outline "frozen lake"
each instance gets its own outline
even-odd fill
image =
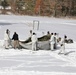
[[[11,48],[8,50],[4,49],[3,45],[4,33],[6,29],[9,29],[10,31],[10,36],[12,39],[12,36],[15,31],[19,34],[19,38],[20,40],[24,40],[28,38],[29,36],[29,31],[33,29],[33,22],[34,20],[39,21],[39,30],[32,30],[36,32],[38,37],[42,36],[42,32],[47,33],[47,31],[50,31],[50,33],[55,33],[55,32],[59,33],[61,37],[65,35],[67,35],[69,39],[70,38],[76,41],[76,20],[70,19],[65,19],[67,18],[63,19],[56,18],[44,17],[39,17],[23,16],[7,15],[0,15],[0,75],[76,75],[76,42],[71,44],[66,44],[65,49],[65,50],[67,53],[67,55],[62,55],[64,54],[58,55],[59,49],[54,51],[48,50],[41,50],[35,51],[23,49],[15,49]]]
[[[38,72],[36,71],[41,72],[57,72],[72,73],[76,73],[76,67],[71,65],[71,63],[65,60],[60,59],[55,57],[53,55],[52,56],[50,52],[50,54],[38,55],[37,52],[34,52],[34,54],[32,53],[29,54],[31,55],[27,54],[20,55],[8,56],[3,56],[1,57],[0,55],[0,69],[5,70],[10,70],[8,71],[12,70],[25,71],[33,71]]]

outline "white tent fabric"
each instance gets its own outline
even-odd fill
[[[44,50],[49,50],[50,48],[50,42],[48,41],[41,41],[37,42],[37,49]],[[32,49],[32,42],[28,43],[23,43],[19,42],[20,46],[26,49]]]

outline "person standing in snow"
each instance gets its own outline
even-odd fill
[[[8,28],[5,32],[4,37],[4,44],[6,50],[7,48],[8,50],[9,46],[10,34]]]
[[[30,30],[30,37],[32,37],[32,30]]]
[[[68,43],[68,40],[66,35],[64,35],[64,42],[67,43]]]
[[[63,51],[64,56],[65,54],[65,43],[64,39],[59,38],[59,43],[61,48],[60,49],[59,53],[57,54],[61,54]]]
[[[54,41],[55,41],[54,45],[54,49],[57,49],[57,47],[58,41],[57,43],[58,39],[58,34],[56,33],[54,33]]]
[[[51,35],[49,31],[47,33],[48,39],[50,39]]]
[[[10,33],[10,32],[7,28],[9,39],[9,46],[12,46],[11,42]]]
[[[15,31],[12,38],[13,41],[14,39],[14,45],[13,43],[14,49],[19,48],[19,38],[17,33]]]
[[[54,34],[52,32],[51,34],[50,42],[51,46],[51,50],[54,50],[55,39],[54,41],[55,37],[54,39]]]
[[[31,39],[32,41],[32,50],[36,51],[37,47],[36,49],[37,45],[37,38],[35,33],[34,32]]]
[[[28,37],[27,41],[31,41],[32,35],[32,30],[30,30],[29,39]]]

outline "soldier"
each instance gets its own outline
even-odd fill
[[[51,50],[54,50],[54,46],[55,42],[53,33],[51,33],[50,43],[51,45]]]
[[[35,50],[36,52],[37,47],[36,49],[37,43],[37,38],[35,33],[34,32],[31,39],[32,41],[32,50]]]
[[[4,43],[5,49],[8,49],[9,47],[9,43],[10,37],[8,28],[5,32],[4,37]]]
[[[58,34],[56,33],[54,33],[54,38],[55,44],[54,45],[54,49],[57,49],[58,39]]]
[[[59,38],[59,43],[61,48],[60,49],[59,53],[57,54],[61,54],[63,51],[64,56],[65,54],[65,44],[64,39]]]
[[[12,38],[13,41],[14,39],[14,46],[13,44],[14,48],[14,49],[19,48],[19,38],[17,33],[15,31]]]
[[[32,30],[30,30],[30,37],[32,37]]]

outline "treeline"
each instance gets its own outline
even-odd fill
[[[0,0],[0,12],[1,10],[3,14],[6,14],[7,11],[9,11],[15,14],[28,15],[34,15],[49,16],[56,16],[54,17],[61,16],[76,16],[76,0],[41,0],[39,11],[38,10],[36,14],[35,11],[36,10],[34,10],[36,5],[36,1],[38,0]]]

